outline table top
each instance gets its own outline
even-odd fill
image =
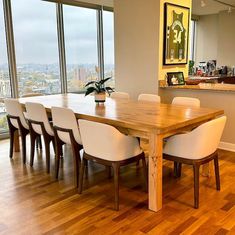
[[[204,108],[191,108],[168,104],[161,104],[150,102],[140,102],[132,100],[118,99],[114,99],[107,97],[106,102],[103,104],[97,105],[94,101],[94,97],[90,96],[84,97],[84,94],[60,94],[56,95],[51,95],[21,98],[18,100],[23,105],[27,102],[35,102],[43,104],[49,113],[52,106],[63,107],[72,109],[78,118],[101,122],[120,127],[126,128],[130,128],[141,131],[155,132],[158,134],[162,134],[194,124],[212,119],[224,113],[223,110],[219,110]]]

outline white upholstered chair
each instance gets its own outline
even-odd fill
[[[205,123],[196,128],[192,131],[188,133],[184,134],[180,134],[169,138],[164,148],[164,158],[171,161],[178,162],[180,166],[177,173],[178,178],[181,174],[181,164],[186,164],[193,165],[194,173],[194,207],[197,208],[199,207],[199,171],[200,165],[207,163],[212,160],[214,160],[216,180],[216,184],[217,190],[220,190],[220,181],[218,161],[218,155],[217,150],[224,128],[227,118],[224,116]]]
[[[161,97],[157,95],[151,94],[140,94],[138,97],[138,101],[146,101],[160,103],[161,101]]]
[[[172,104],[185,106],[192,107],[200,107],[200,100],[196,98],[184,97],[175,97],[172,102]]]
[[[83,145],[84,149],[83,154],[80,178],[79,189],[79,193],[83,192],[82,191],[82,187],[84,167],[84,160],[94,160],[98,163],[113,168],[114,174],[115,196],[115,209],[118,210],[119,208],[119,170],[120,166],[126,165],[139,160],[142,160],[144,173],[147,181],[147,172],[145,159],[143,151],[140,147],[138,139],[133,137],[127,136],[121,133],[115,128],[109,125],[104,124],[100,123],[83,120],[79,119],[79,124]]]
[[[4,101],[7,114],[7,119],[9,128],[10,142],[10,151],[9,155],[11,159],[13,156],[14,137],[15,131],[19,130],[21,138],[22,150],[23,163],[25,164],[26,162],[26,137],[28,133],[29,135],[29,127],[24,115],[22,107],[19,102],[15,99],[5,99]]]
[[[114,92],[112,93],[111,93],[110,97],[113,98],[128,99],[130,99],[130,95],[128,93],[124,92]]]
[[[82,148],[82,143],[77,120],[74,113],[71,109],[58,107],[52,107],[51,112],[52,110],[52,115],[54,134],[55,136],[56,154],[55,174],[57,179],[58,179],[60,160],[61,155],[62,157],[62,145],[67,144],[71,145],[73,154],[74,166],[74,182],[76,187],[78,187],[79,171],[81,159],[80,156],[80,152],[79,152]]]
[[[52,142],[54,147],[55,146],[54,141],[54,133],[52,127],[52,126],[49,121],[45,107],[42,104],[30,102],[26,102],[25,106],[26,106],[27,117],[29,125],[31,144],[30,165],[33,166],[34,157],[35,149],[35,144],[38,137],[43,136],[45,146],[46,154],[46,159],[47,171],[49,174],[50,170],[50,143]]]

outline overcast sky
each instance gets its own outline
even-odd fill
[[[19,64],[32,63],[45,63],[49,64],[58,63],[57,27],[56,22],[56,5],[53,3],[46,2],[39,0],[12,0],[12,11],[17,63]],[[70,6],[64,6],[64,23],[66,47],[66,55],[67,63],[71,64],[92,63],[97,63],[97,40],[96,17],[96,10],[81,8]],[[106,63],[113,63],[113,55],[114,51],[113,44],[113,18],[112,13],[106,12],[104,18],[104,27],[105,53]],[[0,8],[0,52],[0,64],[3,61],[1,57],[2,51],[4,50],[3,39],[3,28],[4,26],[2,18],[2,5]]]

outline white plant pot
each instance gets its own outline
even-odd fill
[[[95,102],[100,103],[101,101],[101,103],[105,102],[106,98],[106,93],[98,93],[100,94],[95,94],[94,98],[95,96]]]

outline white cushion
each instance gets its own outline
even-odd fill
[[[224,128],[227,118],[224,116],[205,123],[196,128],[192,131],[188,133],[184,134],[176,135],[168,139],[163,151],[166,154],[182,158],[191,159],[201,159],[210,155],[215,152],[218,147]]]
[[[85,152],[90,155],[98,158],[110,161],[119,161],[134,157],[142,153],[139,143],[138,139],[134,137],[127,136],[121,133],[115,128],[112,126],[100,123],[83,120],[79,119],[79,124],[83,145]]]

